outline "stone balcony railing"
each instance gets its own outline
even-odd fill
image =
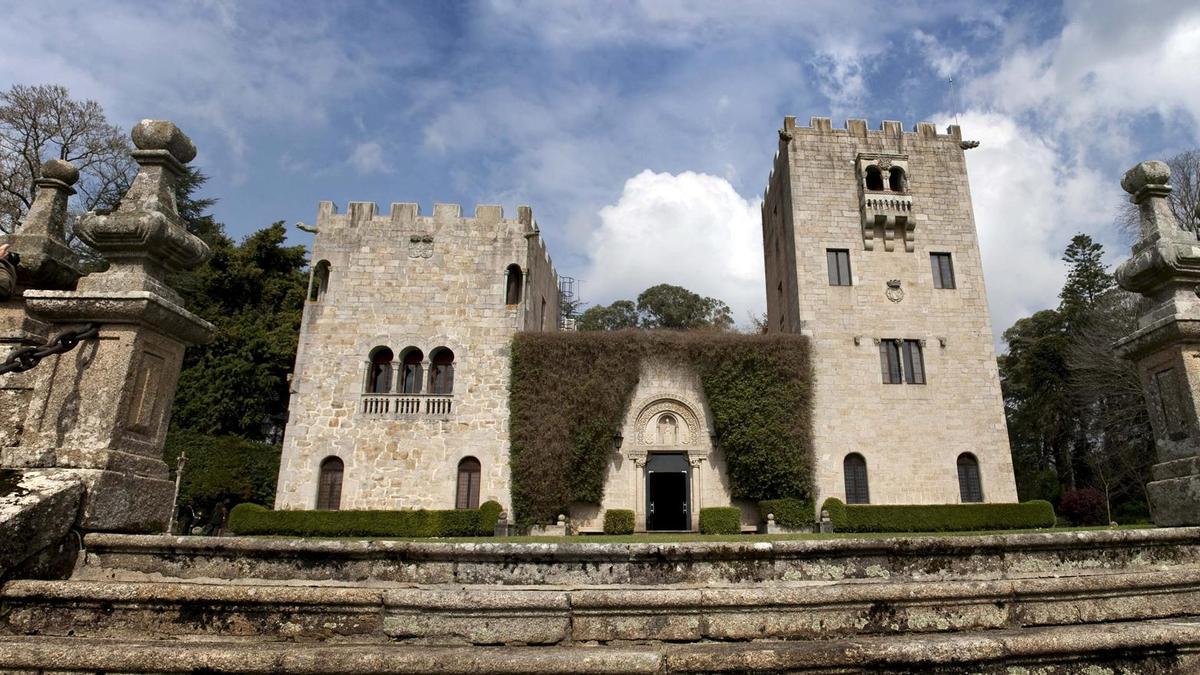
[[[437,394],[383,394],[372,393],[361,395],[360,413],[367,416],[394,418],[440,417],[449,416],[453,409],[453,396]]]
[[[871,215],[906,215],[912,212],[912,199],[911,195],[888,192],[882,193],[873,193],[869,192],[864,195],[864,208]]]
[[[892,192],[863,192],[862,197],[862,222],[864,243],[866,250],[873,250],[876,238],[882,235],[885,251],[893,250],[895,239],[900,238],[904,243],[906,252],[914,251],[914,238],[915,220],[913,214],[913,202],[912,195]]]

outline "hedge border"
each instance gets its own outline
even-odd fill
[[[276,535],[310,537],[461,537],[492,535],[502,506],[494,501],[487,501],[479,509],[366,511],[286,510],[274,511],[253,503],[239,504],[231,511],[227,527],[237,535]]]
[[[1055,526],[1056,518],[1052,505],[1044,500],[1036,500],[1020,503],[992,503],[924,505],[848,505],[836,498],[827,498],[821,508],[828,512],[835,531],[842,532],[933,532],[1048,528]]]

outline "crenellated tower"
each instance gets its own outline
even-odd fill
[[[479,205],[471,218],[457,205],[438,203],[427,217],[414,203],[394,203],[385,215],[372,202],[351,202],[344,214],[330,201],[319,204],[309,292],[303,316],[276,502],[277,508],[395,509],[464,507],[493,498],[508,506],[508,394],[510,341],[516,331],[558,330],[558,279],[530,207],[518,207],[516,218],[506,218],[501,206]]]
[[[809,334],[814,348],[816,481],[819,501],[831,496],[858,503],[955,503],[967,501],[1012,502],[1016,495],[981,262],[963,151],[977,144],[963,140],[957,125],[940,135],[932,124],[920,123],[907,133],[899,122],[887,121],[870,130],[864,120],[849,120],[843,129],[833,129],[829,118],[813,118],[807,128],[786,116],[762,208],[769,331]]]

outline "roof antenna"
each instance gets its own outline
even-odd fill
[[[959,114],[958,110],[960,106],[960,102],[955,95],[953,75],[948,76],[948,84],[951,97],[952,105],[955,105],[955,121],[956,125],[961,126],[959,122]]]

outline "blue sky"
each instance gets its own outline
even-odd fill
[[[1118,259],[1128,247],[1111,222],[1122,195],[1117,182],[1122,171],[1143,158],[1165,157],[1200,145],[1200,5],[1178,2],[1006,3],[1002,2],[872,3],[818,2],[496,2],[365,2],[13,3],[0,30],[0,85],[58,83],[103,105],[111,121],[126,128],[145,116],[174,119],[197,143],[217,217],[239,236],[277,220],[313,222],[318,201],[417,201],[427,214],[435,203],[532,205],[560,272],[581,278],[584,299],[593,303],[634,296],[650,284],[669,281],[726,300],[742,322],[764,306],[758,206],[783,116],[881,120],[961,122],[966,136],[983,142],[967,156],[995,329],[1056,302],[1063,272],[1059,256],[1074,231],[1090,232]],[[308,244],[309,236],[292,229],[291,241]]]

